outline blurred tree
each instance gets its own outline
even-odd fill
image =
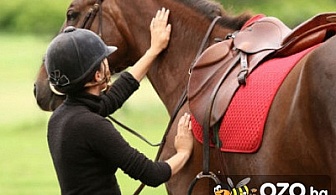
[[[49,34],[53,34],[57,33],[65,18],[66,9],[72,0],[32,0],[28,1],[20,0],[16,0],[10,1],[0,0],[0,6],[2,9],[0,13],[0,31],[5,32],[26,33]],[[309,1],[305,0],[283,0],[279,1],[261,0],[216,0],[222,3],[223,7],[228,11],[235,14],[248,10],[254,13],[262,13],[269,16],[274,16],[284,21],[288,26],[293,27],[316,14],[322,12],[330,12],[336,10],[336,0]]]
[[[44,1],[36,0],[25,1],[23,0],[8,1],[0,0],[0,7],[3,9],[0,13],[0,31],[7,32],[23,33],[27,33],[48,34],[57,32],[62,24],[65,18],[65,11],[67,7],[71,0],[59,0],[55,1],[51,0],[42,0]]]
[[[251,12],[256,13],[262,13],[268,16],[273,16],[278,18],[285,22],[288,26],[293,27],[321,12],[335,12],[336,8],[336,1],[334,0],[309,1],[305,0],[283,0],[279,1],[261,0],[220,0],[224,8],[234,13],[239,13],[245,10],[253,11]]]

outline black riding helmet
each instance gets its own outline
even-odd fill
[[[92,79],[95,71],[99,69],[102,61],[104,59],[116,50],[118,49],[112,46],[108,46],[103,42],[101,38],[91,31],[77,28],[69,26],[60,34],[52,40],[47,50],[45,61],[49,82],[58,91],[62,93],[69,93],[79,91],[84,89],[84,85]]]

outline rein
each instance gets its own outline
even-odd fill
[[[170,130],[172,125],[176,118],[179,111],[182,107],[187,101],[187,87],[186,87],[183,92],[178,102],[170,119],[168,124],[161,142],[161,144],[156,156],[155,161],[158,161],[163,149],[166,139],[166,137]],[[216,23],[221,17],[217,16],[212,22],[208,28],[208,29],[202,41],[199,49],[195,57],[195,58],[191,64],[189,71],[189,76],[190,74],[192,69],[197,60],[200,56],[206,47],[206,44],[209,39],[210,35],[213,30]],[[220,180],[216,177],[216,175],[210,172],[207,174],[200,174],[202,173],[198,174],[191,184],[188,190],[188,194],[191,194],[191,192],[194,186],[199,179],[204,178],[209,178],[213,179],[216,183],[217,184],[221,184]],[[138,188],[134,193],[133,195],[139,195],[145,186],[145,184],[141,183],[141,184]],[[207,160],[205,160],[205,161],[209,162],[209,156]]]
[[[91,27],[95,18],[97,15],[97,13],[99,18],[98,35],[100,37],[102,37],[102,4],[103,0],[97,0],[95,3],[89,10],[85,16],[85,17],[81,25],[80,24],[80,28],[87,29],[89,30]],[[145,142],[149,145],[153,147],[156,147],[161,145],[161,143],[158,143],[154,144],[149,141],[143,136],[134,130],[125,125],[117,120],[111,116],[108,116],[109,119],[116,124],[129,132],[140,139]]]
[[[126,130],[140,139],[145,142],[149,145],[153,147],[157,147],[161,145],[162,143],[162,142],[154,144],[149,141],[143,136],[136,131],[130,128],[117,120],[109,115],[108,118],[119,126]]]

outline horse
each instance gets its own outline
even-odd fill
[[[231,15],[219,3],[209,0],[159,0],[145,1],[123,0],[73,0],[67,10],[65,22],[61,28],[61,32],[68,25],[89,29],[100,35],[106,44],[117,46],[118,50],[108,58],[111,71],[119,72],[135,63],[149,47],[150,34],[148,28],[150,22],[156,11],[162,7],[168,8],[171,12],[169,21],[172,25],[171,39],[167,49],[160,54],[149,71],[147,76],[168,112],[173,119],[165,134],[164,143],[158,159],[163,160],[167,159],[175,153],[173,145],[177,123],[174,119],[179,117],[184,113],[190,111],[188,102],[182,103],[180,107],[176,109],[184,92],[188,85],[190,66],[194,62],[209,27],[214,19],[220,16],[208,36],[204,47],[208,47],[226,38],[227,35],[239,30],[253,15],[247,11],[237,15]],[[286,78],[277,93],[272,103],[265,126],[262,145],[257,152],[249,153],[222,152],[214,147],[210,147],[209,162],[211,172],[217,175],[231,176],[240,175],[258,175],[262,176],[273,175],[327,175],[330,179],[331,185],[336,187],[336,168],[333,162],[336,158],[335,145],[336,131],[336,111],[335,107],[336,87],[334,83],[336,72],[334,53],[336,49],[336,38],[331,38],[315,49],[299,62]],[[203,145],[195,139],[193,154],[183,169],[166,183],[167,193],[173,195],[186,194],[190,192],[190,184],[202,170]],[[61,95],[52,92],[49,85],[43,61],[35,82],[34,93],[38,104],[42,110],[51,111],[57,108],[65,98]],[[200,179],[191,190],[193,194],[209,194],[213,189],[214,183],[209,179]],[[257,185],[258,179],[254,179],[249,185]],[[331,192],[336,193],[335,187]]]

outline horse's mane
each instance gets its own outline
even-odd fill
[[[212,0],[179,0],[179,2],[181,2],[188,6],[193,8],[200,13],[205,15],[211,20],[217,16],[222,16],[222,19],[218,22],[223,26],[238,30],[245,24],[245,22],[252,16],[250,13],[246,12],[238,16],[231,16],[223,7],[219,2]]]
[[[182,0],[178,1],[181,2],[188,6],[189,7],[191,7],[195,9],[199,12],[206,15],[211,16],[217,15],[221,15],[221,14],[223,10],[222,6],[219,3],[212,0]]]

